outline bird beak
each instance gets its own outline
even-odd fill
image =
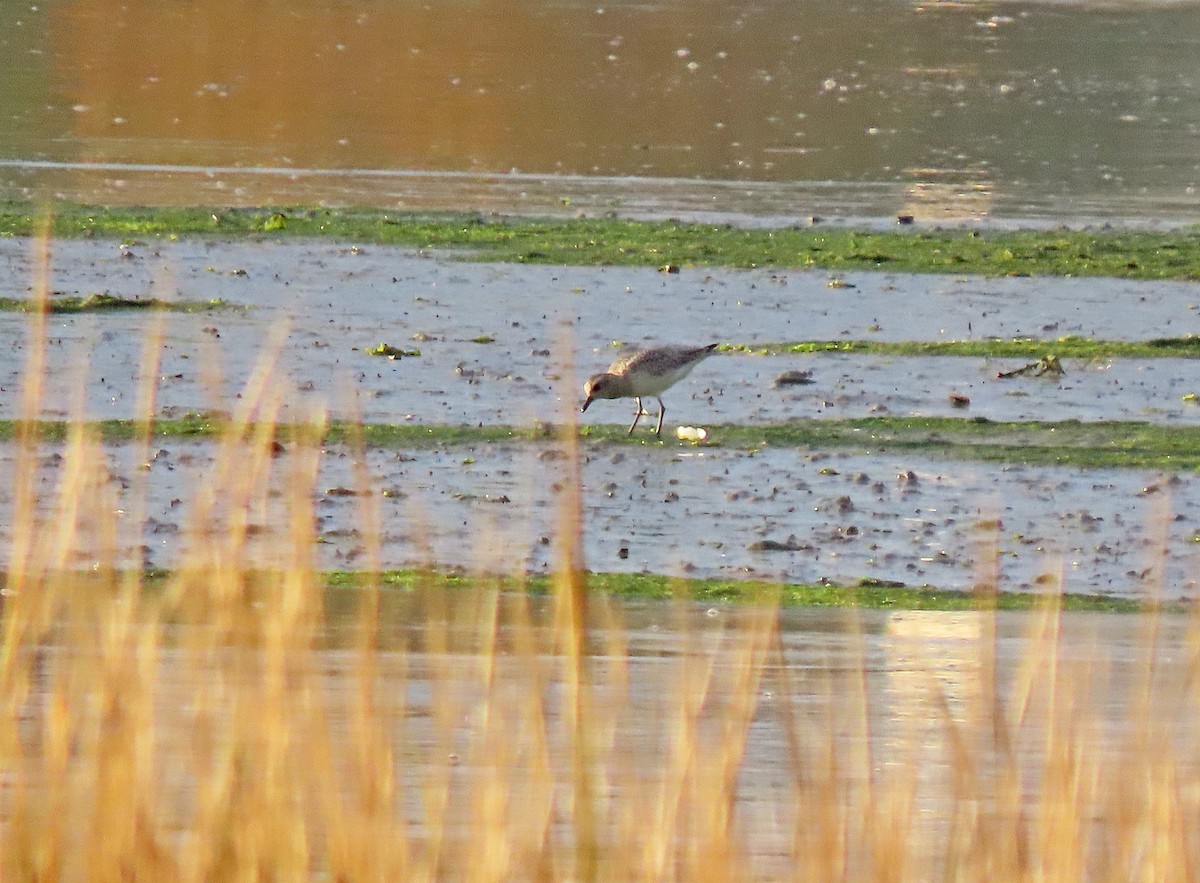
[[[588,396],[585,400],[583,404],[580,409],[580,413],[586,412],[593,400],[593,396]]]

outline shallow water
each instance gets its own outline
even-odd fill
[[[878,219],[904,212],[929,221],[1080,223],[1110,217],[1152,226],[1195,221],[1200,170],[1200,20],[1195,3],[683,3],[386,4],[307,1],[253,6],[231,0],[50,0],[0,4],[0,195],[126,203],[357,203],[403,208],[702,217],[752,223]],[[1153,337],[1197,333],[1197,284],[846,274],[854,289],[829,289],[827,273],[538,268],[460,264],[393,249],[317,243],[135,245],[55,243],[56,291],[227,300],[252,309],[167,317],[158,413],[230,408],[281,320],[290,324],[279,371],[297,390],[284,417],[306,416],[311,406],[378,421],[529,424],[575,404],[575,385],[563,392],[555,342],[565,321],[578,374],[607,365],[616,340],[767,342],[785,338]],[[852,582],[864,576],[968,588],[996,555],[1002,588],[1042,591],[1064,573],[1066,590],[1194,597],[1200,490],[1194,475],[1024,467],[807,451],[594,447],[583,467],[585,562],[594,569]],[[783,659],[792,691],[765,681],[739,785],[738,824],[751,836],[751,875],[783,876],[797,807],[780,720],[786,703],[850,754],[868,746],[875,764],[841,772],[875,784],[899,767],[920,768],[919,825],[946,825],[950,769],[943,709],[957,722],[978,692],[982,622],[976,614],[862,611],[855,623],[838,611],[783,610]],[[1198,390],[1192,361],[1160,360],[1068,365],[1065,379],[997,381],[989,360],[822,356],[713,358],[668,395],[668,423],[777,422],[791,415],[949,414],[948,392],[969,393],[973,417],[1196,420],[1181,395]],[[337,492],[357,485],[351,451],[335,445],[324,453],[316,503],[319,566],[348,569],[371,564],[359,506],[379,507],[383,566],[425,563],[542,571],[550,567],[558,463],[531,446],[470,446],[419,452],[371,451],[366,465],[377,492],[364,499]],[[378,692],[384,713],[408,715],[394,749],[399,780],[415,795],[432,770],[457,762],[461,781],[489,773],[473,726],[482,720],[477,631],[455,637],[450,654],[424,652],[425,612],[387,621]],[[623,605],[630,705],[617,733],[627,783],[661,777],[662,703],[678,695],[678,662],[746,630],[744,609]],[[52,316],[46,416],[131,417],[146,315]],[[173,439],[158,446],[145,473],[127,445],[107,449],[112,475],[101,498],[124,528],[140,476],[150,487],[145,536],[119,535],[129,562],[169,565],[183,555],[195,492],[210,478],[214,445]],[[1103,674],[1080,691],[1100,716],[1076,747],[1109,758],[1130,728],[1145,623],[1133,617],[1074,615],[1063,619],[1064,658]],[[204,671],[186,671],[164,651],[155,728],[166,786],[194,787],[197,710],[213,703]],[[1150,715],[1179,741],[1154,743],[1181,782],[1194,780],[1194,711],[1167,696]],[[314,659],[327,684],[334,727],[348,726],[361,684],[338,635]],[[27,320],[1,315],[0,418],[17,414]],[[1157,626],[1157,677],[1188,683],[1188,622],[1171,617]],[[997,669],[1005,680],[1030,658],[1027,615],[1000,615]],[[285,553],[281,496],[254,514],[251,564]],[[34,275],[22,242],[0,241],[0,294],[20,297]],[[450,747],[430,735],[435,671],[463,709]],[[39,488],[48,507],[64,466],[55,447],[43,449]],[[390,362],[362,355],[379,341],[421,348],[421,357]],[[528,696],[529,680],[499,657],[500,696]],[[1037,770],[1036,734],[1050,730],[1041,704],[1031,704],[1024,743]],[[778,391],[771,381],[786,368],[813,368],[814,385]],[[12,487],[0,482],[0,548],[10,554]],[[863,695],[872,726],[855,730],[844,698]],[[604,403],[587,421],[624,423],[627,403]],[[0,444],[0,472],[12,474],[13,446]],[[98,651],[89,644],[62,648],[73,661]],[[761,539],[792,546],[791,551],[753,552]],[[273,473],[286,486],[286,454]],[[415,645],[403,658],[390,640]],[[70,564],[93,563],[87,547]]]
[[[586,565],[597,571],[850,584],[865,577],[966,590],[995,574],[1005,590],[1042,592],[1057,588],[1135,598],[1196,596],[1200,529],[1200,481],[1190,475],[1167,478],[1138,470],[1085,470],[946,461],[898,454],[859,455],[791,450],[673,449],[600,446],[584,451],[582,532]],[[377,559],[386,568],[435,564],[504,573],[553,571],[564,470],[552,447],[507,445],[456,445],[443,450],[368,450],[364,464],[369,480],[364,498],[353,451],[342,444],[325,447],[315,488],[316,566],[325,569],[363,569]],[[225,504],[214,443],[162,439],[145,470],[135,461],[132,445],[111,445],[106,458],[112,477],[106,487],[119,529],[122,563],[175,567],[193,544],[197,515],[210,490]],[[272,464],[271,495],[251,510],[251,538],[246,567],[285,567],[293,554],[288,493],[294,464],[286,454]],[[43,453],[39,484],[54,488],[67,469],[57,446]],[[103,533],[83,536],[71,563],[89,568],[105,548]],[[0,488],[0,537],[6,562],[11,543],[12,493]],[[124,514],[143,510],[139,489],[146,480],[147,531],[139,536]],[[12,445],[2,445],[0,463],[9,472],[15,453]],[[378,538],[366,527],[365,514],[378,519]]]
[[[465,263],[399,249],[319,242],[118,244],[72,241],[55,244],[52,288],[62,293],[225,300],[246,308],[166,316],[156,413],[163,416],[234,407],[278,327],[290,329],[278,355],[280,378],[289,385],[282,419],[305,419],[315,411],[388,423],[530,425],[578,407],[579,381],[565,387],[560,350],[574,358],[579,376],[605,366],[615,353],[612,337],[643,344],[669,324],[675,342],[715,339],[752,344],[786,337],[916,339],[1069,334],[1124,339],[1196,333],[1200,285],[1100,279],[999,279],[861,273],[842,276],[853,288],[829,288],[826,273],[542,267]],[[995,547],[1004,588],[1040,591],[1064,571],[1069,591],[1194,594],[1193,534],[1200,529],[1200,485],[1188,474],[1166,481],[1139,470],[1076,470],[943,461],[917,456],[765,449],[753,456],[735,449],[590,448],[584,468],[586,560],[597,570],[853,582],[865,576],[962,588],[977,582]],[[1182,399],[1199,387],[1194,359],[1067,360],[1064,378],[995,378],[1020,360],[836,355],[758,356],[730,354],[710,358],[667,394],[667,434],[680,424],[717,426],[723,423],[784,422],[794,417],[965,414],[999,420],[1077,419],[1196,423],[1200,410]],[[367,464],[381,507],[384,565],[423,563],[543,571],[550,567],[558,468],[542,446],[470,445],[439,450],[369,452]],[[50,317],[49,372],[42,416],[134,417],[143,337],[156,318],[137,312]],[[152,522],[145,539],[128,539],[127,561],[169,565],[181,555],[188,508],[195,483],[210,477],[215,445],[170,439],[160,444],[150,472]],[[348,450],[335,447],[324,456],[318,505],[321,565],[336,568],[366,566],[357,499],[322,492],[357,485]],[[16,417],[26,348],[19,342],[0,355],[0,417]],[[31,280],[27,242],[0,241],[2,279]],[[121,509],[138,468],[129,447],[109,452]],[[600,402],[583,416],[588,423],[625,424],[632,416],[631,402]],[[792,367],[813,370],[812,385],[775,388],[774,377]],[[422,352],[396,361],[363,354],[380,341]],[[0,315],[12,341],[25,340],[27,317]],[[46,487],[52,486],[62,464],[46,450]],[[971,397],[968,411],[951,407],[951,391]],[[788,551],[754,552],[763,540],[791,547]]]
[[[159,414],[231,408],[281,322],[289,331],[278,358],[279,372],[298,391],[286,404],[287,417],[305,417],[316,407],[373,421],[523,425],[560,419],[562,408],[577,405],[583,376],[604,369],[625,344],[716,341],[752,345],[791,339],[967,340],[1001,337],[1144,339],[1200,334],[1200,283],[1088,279],[993,278],[867,273],[837,274],[850,287],[830,288],[828,272],[696,269],[668,275],[649,268],[570,268],[468,263],[403,249],[322,242],[165,242],[121,248],[114,242],[63,241],[54,245],[51,287],[57,292],[207,301],[216,298],[248,308],[166,316]],[[997,420],[1114,419],[1196,423],[1200,411],[1183,396],[1200,390],[1195,361],[1183,359],[1066,361],[1064,378],[996,378],[996,372],[1020,367],[1022,360],[822,354],[764,357],[728,353],[711,358],[666,395],[668,426],[784,421],[792,417],[967,414]],[[155,319],[135,310],[50,318],[51,364],[59,368],[49,378],[43,414],[65,418],[80,400],[88,418],[133,417],[142,340]],[[0,240],[0,296],[23,297],[34,274],[26,240]],[[580,417],[586,423],[629,423],[633,406],[603,401]],[[0,387],[17,389],[26,353],[16,346],[0,354]],[[776,388],[775,378],[789,369],[812,369],[812,385]],[[421,353],[395,361],[364,354],[381,342]],[[13,312],[0,317],[9,339],[22,340],[27,318]],[[564,391],[563,352],[574,360],[577,382]],[[14,417],[20,399],[0,396],[0,417]],[[952,391],[972,399],[965,413],[949,402]]]
[[[1047,761],[1057,733],[1071,737],[1071,756],[1109,774],[1130,766],[1142,702],[1154,723],[1155,757],[1172,764],[1173,781],[1192,782],[1196,765],[1188,674],[1193,656],[1186,619],[1065,613],[1046,644],[1035,639],[1040,615],[901,611],[785,610],[779,612],[779,649],[762,660],[762,680],[752,682],[753,710],[737,775],[734,822],[750,879],[778,879],[794,869],[795,833],[808,812],[831,824],[833,808],[903,791],[913,772],[914,861],[939,868],[948,828],[969,802],[975,811],[1003,798],[990,790],[992,764],[1011,763],[1022,773],[1020,805],[1032,811],[1057,792]],[[310,679],[324,689],[322,716],[304,715],[309,700],[271,709],[271,727],[288,726],[289,744],[310,752],[315,767],[294,774],[353,797],[354,765],[347,759],[346,775],[322,778],[319,728],[362,751],[383,746],[397,786],[392,807],[410,826],[402,833],[420,843],[441,781],[430,770],[449,772],[447,836],[478,843],[479,829],[470,798],[500,780],[517,797],[546,787],[546,774],[516,748],[537,739],[558,789],[568,789],[574,746],[565,738],[564,661],[553,652],[551,600],[501,598],[495,622],[485,592],[452,593],[433,599],[393,592],[384,599],[370,718],[382,741],[363,746],[358,699],[364,689],[352,611],[330,604],[329,629],[312,653],[292,662],[289,677]],[[682,709],[695,702],[696,778],[701,782],[735,738],[725,730],[727,707],[747,687],[739,675],[751,652],[745,637],[761,627],[759,610],[638,602],[614,605],[592,624],[583,678],[593,691],[600,816],[615,828],[622,816],[606,808],[639,812],[637,832],[651,822],[636,796],[659,797]],[[210,784],[194,778],[214,762],[203,750],[246,734],[221,727],[225,717],[238,715],[238,700],[262,699],[259,651],[235,646],[218,653],[187,653],[191,630],[202,647],[204,628],[173,629],[153,660],[140,662],[139,675],[152,681],[157,811],[187,824],[187,809]],[[54,710],[50,688],[73,664],[93,673],[103,670],[97,646],[39,646],[39,681],[22,701],[30,733]],[[1116,807],[1093,784],[1072,795],[1072,808],[1099,825]],[[1004,704],[999,718],[1012,740],[1005,758],[990,734],[993,696]],[[964,747],[983,779],[961,795]],[[797,787],[819,788],[827,775],[829,793],[813,795],[816,805],[797,802]],[[529,657],[507,649],[519,630],[536,650]],[[851,836],[845,857],[852,867],[869,861]],[[1033,665],[1034,691],[1024,694],[1019,683]],[[527,602],[532,629],[511,616]],[[506,822],[514,835],[521,831],[521,816],[534,801]],[[542,684],[540,702],[531,713],[531,684]]]
[[[735,5],[699,0],[676,3],[551,0],[521,5],[293,2],[286,13],[225,0],[162,4],[151,0],[50,0],[0,6],[0,47],[9,63],[0,104],[0,194],[57,194],[93,202],[362,203],[390,207],[572,213],[576,211],[797,220],[812,215],[874,219],[902,212],[937,220],[1022,219],[1068,221],[1116,217],[1155,224],[1194,221],[1200,180],[1200,91],[1194,59],[1200,54],[1200,19],[1195,2],[1063,2],[966,3],[814,0]]]

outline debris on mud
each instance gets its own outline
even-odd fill
[[[1065,371],[1058,357],[1053,355],[1049,355],[1015,370],[997,372],[996,377],[1002,379],[1025,375],[1054,377],[1055,378],[1064,376]]]
[[[419,349],[404,349],[381,342],[378,346],[365,350],[368,355],[379,356],[385,356],[390,359],[394,360],[406,357],[418,357],[422,354]]]
[[[862,588],[871,588],[880,589],[895,588],[897,589],[906,588],[906,583],[898,580],[886,579],[868,577],[862,579],[857,583],[857,587]]]
[[[752,552],[771,551],[811,551],[815,548],[810,544],[799,542],[793,534],[784,542],[768,539],[760,540],[748,544],[747,550]]]
[[[366,490],[357,490],[338,485],[333,487],[327,488],[325,492],[326,496],[335,497],[347,497],[367,496],[371,493]]]
[[[782,373],[775,378],[774,386],[779,387],[793,385],[808,385],[814,383],[812,376],[812,370],[790,370]]]

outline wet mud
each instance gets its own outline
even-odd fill
[[[80,243],[55,243],[52,289],[65,293],[228,301],[242,307],[156,317],[141,311],[50,317],[50,373],[42,416],[96,418],[133,417],[143,340],[155,321],[165,325],[157,414],[168,417],[194,411],[231,410],[278,328],[288,329],[278,354],[278,381],[288,387],[283,419],[302,419],[316,410],[378,422],[442,425],[532,424],[575,408],[580,376],[605,367],[623,343],[723,341],[741,343],[876,336],[890,340],[1063,335],[1134,339],[1195,333],[1200,286],[1097,279],[998,279],[850,274],[848,287],[830,288],[827,273],[687,269],[676,275],[629,268],[568,268],[478,264],[403,250],[312,242]],[[1004,589],[1046,590],[1063,574],[1067,590],[1190,596],[1195,585],[1192,551],[1200,524],[1200,487],[1190,474],[1167,479],[1138,470],[1080,470],[941,461],[920,456],[766,449],[757,452],[669,447],[592,446],[585,451],[585,537],[588,566],[598,570],[844,582],[870,577],[951,588],[970,587],[997,565]],[[1000,420],[1065,419],[1196,423],[1200,409],[1183,398],[1200,387],[1195,361],[1180,359],[1065,361],[1063,377],[995,377],[1021,360],[820,354],[788,356],[720,355],[666,394],[668,424],[779,423],[795,417],[964,414]],[[373,501],[381,505],[383,565],[402,566],[432,560],[443,565],[541,571],[550,568],[560,482],[551,444],[506,444],[367,453]],[[151,465],[148,536],[123,551],[130,561],[170,566],[184,549],[189,501],[211,468],[212,443],[165,440]],[[318,517],[320,565],[333,568],[366,566],[368,543],[362,534],[350,451],[332,446],[323,456]],[[17,416],[29,318],[16,313],[0,316],[10,346],[0,356],[0,418]],[[0,242],[0,269],[16,297],[34,276],[27,242]],[[133,485],[129,445],[109,448],[117,499]],[[586,422],[625,425],[633,403],[616,400],[588,410]],[[787,370],[812,371],[810,384],[775,386],[774,379]],[[393,359],[365,354],[381,343],[420,353]],[[43,468],[50,487],[62,460],[47,448]],[[4,490],[0,520],[9,535],[11,500]],[[260,536],[271,537],[272,519],[265,517]],[[971,399],[965,411],[950,393]]]
[[[626,344],[715,341],[750,345],[793,339],[953,340],[1074,335],[1097,338],[1140,339],[1200,333],[1200,284],[1100,279],[1006,279],[866,273],[837,275],[848,287],[830,288],[828,272],[686,269],[674,275],[643,268],[591,268],[477,264],[400,249],[319,242],[192,242],[133,244],[71,241],[55,243],[53,289],[71,296],[94,294],[198,302],[220,299],[235,307],[166,317],[158,402],[162,416],[228,408],[264,355],[275,329],[287,328],[277,360],[279,377],[296,389],[286,410],[297,419],[319,407],[338,417],[459,425],[528,424],[560,414],[569,359],[577,381],[607,366]],[[1023,360],[821,354],[765,357],[730,353],[710,360],[666,396],[670,423],[779,422],[795,416],[962,415],[951,394],[970,398],[969,415],[1004,420],[1079,418],[1200,422],[1200,407],[1183,399],[1200,388],[1194,362],[1184,359],[1064,361],[1064,377],[996,378]],[[51,375],[43,415],[65,418],[81,398],[88,418],[132,417],[143,338],[158,319],[140,310],[50,318]],[[10,297],[26,296],[34,272],[27,242],[0,241],[0,268]],[[0,355],[0,388],[16,389],[24,363],[25,315],[0,314],[0,328],[16,344]],[[584,415],[583,422],[628,423],[627,403],[610,404]],[[812,370],[812,385],[777,388],[774,379],[787,370]],[[392,359],[366,355],[381,343],[415,355]],[[17,396],[0,397],[0,417],[13,417]]]
[[[1200,485],[1191,477],[1162,477],[1136,470],[1091,470],[953,462],[897,455],[874,456],[781,449],[757,451],[600,446],[584,451],[583,534],[587,567],[602,571],[851,584],[866,578],[965,590],[996,575],[1006,590],[1090,592],[1126,597],[1194,597],[1200,520]],[[438,564],[505,573],[551,571],[565,475],[560,455],[551,445],[460,445],[433,451],[367,451],[365,486],[358,480],[352,450],[339,444],[324,449],[316,491],[316,562],[324,569],[361,569],[377,555],[385,568]],[[219,494],[214,444],[170,439],[157,446],[146,470],[148,520],[144,537],[123,529],[122,562],[170,568],[187,552],[189,532],[221,530],[220,521],[196,521],[207,491]],[[292,549],[286,533],[292,523],[287,494],[293,466],[285,453],[272,466],[273,493],[252,523],[247,566],[283,566]],[[138,471],[132,444],[107,449],[113,509],[120,513],[137,511]],[[65,470],[61,449],[52,449],[41,460],[41,485],[53,488]],[[0,489],[0,539],[7,551],[11,537],[12,492]],[[364,505],[378,513],[379,537],[364,531]],[[14,448],[5,444],[0,461],[11,472]],[[95,563],[95,548],[76,557],[80,567]]]

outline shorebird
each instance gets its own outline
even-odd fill
[[[636,351],[615,361],[606,372],[594,375],[588,379],[584,387],[585,397],[581,410],[585,412],[595,399],[636,398],[637,411],[627,434],[632,435],[643,413],[642,396],[654,396],[660,405],[656,434],[660,436],[665,410],[660,394],[685,377],[701,361],[712,353],[718,345],[714,343],[703,347],[662,346]]]

